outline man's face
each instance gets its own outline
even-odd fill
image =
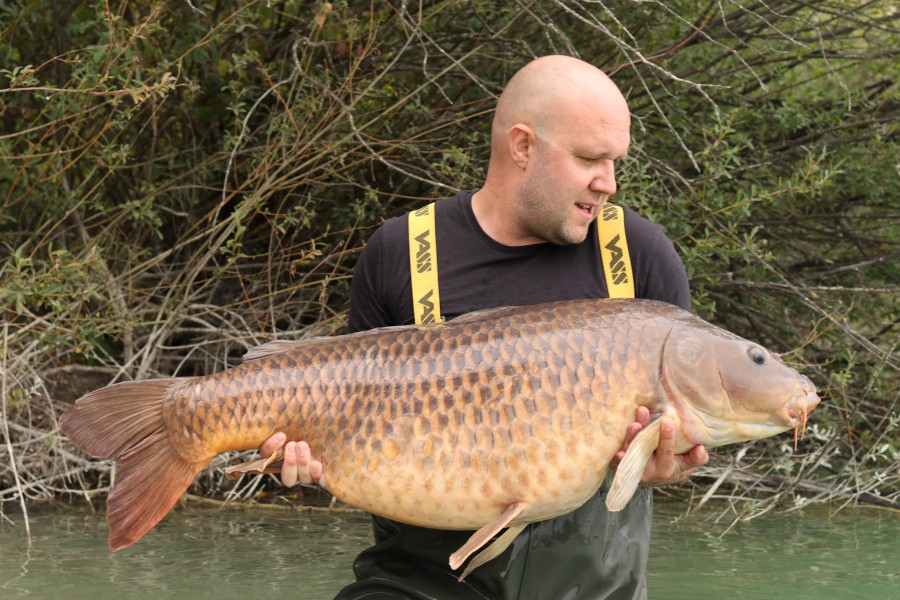
[[[582,242],[586,237],[591,223],[598,215],[607,198],[616,192],[615,163],[625,156],[630,142],[630,115],[624,110],[607,110],[592,114],[581,114],[577,111],[571,111],[560,117],[548,132],[535,132],[536,154],[523,182],[518,189],[516,206],[518,223],[527,234],[537,239],[558,244],[573,244]]]

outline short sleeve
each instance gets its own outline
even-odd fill
[[[661,231],[652,253],[652,260],[648,261],[648,267],[644,284],[645,292],[644,297],[668,302],[690,311],[692,303],[688,279],[684,265],[672,241]]]
[[[348,329],[350,333],[386,326],[391,324],[383,282],[383,234],[380,227],[371,237],[364,247],[355,267],[351,283],[350,307],[348,321]]]

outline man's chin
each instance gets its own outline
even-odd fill
[[[584,242],[587,237],[589,230],[589,225],[584,227],[570,227],[563,231],[558,232],[556,244],[561,245],[575,245]]]

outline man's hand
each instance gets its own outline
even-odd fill
[[[645,487],[654,487],[681,482],[689,478],[695,468],[706,464],[709,459],[707,451],[703,445],[696,445],[688,451],[682,454],[675,454],[674,450],[675,440],[675,424],[669,417],[663,417],[660,425],[659,444],[652,458],[645,469],[641,479],[641,485]],[[613,469],[617,467],[635,436],[650,422],[650,410],[642,406],[636,410],[635,421],[629,424],[623,445],[617,453],[612,463]]]
[[[296,442],[292,441],[287,442],[286,434],[282,432],[277,432],[264,441],[259,450],[261,457],[265,458],[283,448],[283,456],[281,472],[281,479],[284,486],[291,487],[298,483],[306,485],[317,484],[327,490],[322,462],[312,459],[310,446],[304,441]]]

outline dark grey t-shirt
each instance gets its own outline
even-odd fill
[[[605,485],[594,498],[572,513],[528,526],[501,556],[473,571],[461,585],[447,563],[449,555],[465,542],[471,532],[448,532],[409,526],[375,517],[375,545],[361,553],[353,566],[358,582],[345,589],[337,598],[412,598],[518,600],[590,599],[605,598],[637,599],[646,597],[646,564],[649,546],[652,493],[641,489],[623,511],[611,514],[604,507]],[[595,223],[582,244],[560,246],[548,243],[515,247],[503,246],[492,239],[479,227],[471,207],[472,192],[465,192],[436,203],[436,239],[442,316],[448,320],[471,311],[503,306],[526,305],[558,300],[608,297],[601,261]],[[349,322],[351,332],[414,322],[409,262],[407,216],[389,219],[369,240],[354,271]],[[637,297],[667,301],[689,310],[691,302],[685,268],[662,228],[625,207],[624,220]]]

